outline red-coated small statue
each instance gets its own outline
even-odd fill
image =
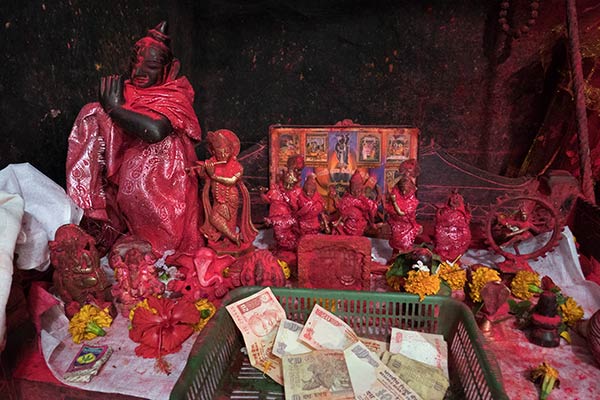
[[[300,179],[302,170],[304,166],[303,156],[292,156],[288,158],[288,167],[280,177],[281,181],[272,183],[270,188],[265,194],[265,189],[261,189],[261,197],[265,202],[269,203],[269,215],[264,221],[273,228],[276,250],[293,251],[297,248],[299,234],[296,217],[294,215],[292,209],[292,201],[296,202],[302,190],[300,187]]]
[[[530,336],[530,341],[535,344],[544,347],[556,347],[560,345],[559,327],[561,323],[561,318],[557,311],[557,301],[556,294],[549,290],[545,290],[540,296],[537,304],[533,309],[531,321],[533,327]]]
[[[129,73],[126,77],[117,75],[103,77],[100,83],[99,102],[87,104],[79,113],[70,134],[66,167],[67,191],[76,204],[82,208],[86,218],[107,226],[111,229],[98,229],[102,234],[116,230],[122,233],[126,231],[151,243],[154,250],[161,254],[168,250],[190,255],[203,243],[198,231],[199,209],[197,179],[185,172],[197,159],[193,143],[201,139],[201,130],[193,108],[194,91],[187,78],[178,76],[180,64],[171,51],[166,21],[148,31],[146,36],[136,42],[131,55]],[[111,233],[106,235],[113,241],[119,236]],[[108,249],[112,243],[105,243]]]
[[[470,212],[466,209],[463,198],[457,191],[453,191],[450,195],[446,204],[437,210],[435,221],[435,243],[434,252],[440,256],[443,260],[454,261],[468,250],[471,239],[471,233],[470,226],[471,216]]]
[[[329,233],[329,224],[328,217],[325,211],[325,203],[322,196],[318,193],[317,188],[316,176],[311,174],[306,177],[303,189],[298,198],[297,202],[293,207],[298,224],[299,232],[301,237],[310,234],[316,234],[322,231]]]
[[[56,268],[53,274],[53,282],[57,294],[65,303],[65,308],[69,317],[75,314],[81,305],[88,303],[94,303],[99,305],[111,300],[110,293],[110,285],[106,275],[100,266],[100,258],[95,245],[95,240],[78,226],[73,224],[68,224],[60,227],[56,232],[54,240],[49,242],[51,264]]]
[[[419,202],[416,196],[416,187],[410,175],[403,174],[398,181],[389,192],[387,200],[384,205],[387,219],[391,229],[391,235],[389,242],[394,254],[410,252],[413,247],[416,238],[422,231],[422,226],[416,222],[416,212]]]
[[[357,169],[351,178],[350,183],[350,187],[338,202],[340,216],[338,220],[333,222],[334,230],[335,234],[354,236],[362,236],[367,228],[374,225],[374,220],[377,210],[377,203],[365,196],[365,181]]]
[[[209,132],[207,136],[208,147],[212,157],[202,162],[197,162],[196,171],[205,182],[202,192],[202,204],[204,208],[204,223],[201,228],[201,232],[208,240],[208,245],[218,252],[235,253],[250,248],[257,234],[250,217],[250,200],[248,191],[242,180],[243,168],[237,159],[240,149],[239,138],[230,130],[223,129],[213,132]],[[241,202],[241,213],[237,212]]]
[[[155,267],[156,258],[153,254],[151,245],[147,242],[130,236],[116,242],[113,247],[109,256],[109,264],[114,271],[116,281],[111,290],[113,295],[123,306],[121,310],[122,315],[128,316],[131,309],[140,301],[150,296],[163,294],[165,290],[165,284],[159,279],[157,271]]]

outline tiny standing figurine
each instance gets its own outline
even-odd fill
[[[419,202],[416,196],[416,187],[409,175],[401,175],[397,184],[393,187],[388,195],[388,200],[384,206],[386,212],[387,220],[391,229],[391,235],[389,242],[394,254],[409,252],[413,247],[415,239],[422,231],[422,226],[417,223],[416,216],[417,207]]]
[[[80,112],[70,134],[66,167],[67,193],[84,211],[84,217],[110,227],[100,232],[126,231],[151,243],[154,251],[161,254],[168,250],[190,255],[203,244],[198,232],[199,207],[197,178],[187,175],[185,170],[197,160],[193,144],[201,139],[201,130],[193,108],[194,91],[186,77],[178,77],[180,65],[170,49],[166,22],[162,22],[136,43],[132,51],[129,75],[125,78],[118,75],[103,77],[100,83],[99,102],[87,104]]]
[[[533,309],[531,320],[533,326],[530,337],[530,341],[535,344],[544,347],[556,347],[560,345],[559,327],[561,323],[561,318],[557,311],[557,301],[556,294],[549,290],[545,290],[540,296],[537,304]]]
[[[340,235],[361,236],[363,235],[368,225],[374,226],[374,220],[377,210],[377,203],[365,196],[365,183],[361,174],[357,169],[351,178],[349,190],[343,195],[338,204],[340,216],[338,220],[332,223],[335,229],[335,233]]]
[[[95,246],[95,240],[78,226],[73,224],[68,224],[60,227],[56,232],[54,240],[49,242],[51,263],[55,268],[53,275],[53,283],[58,295],[64,302],[67,316],[71,317],[78,311],[79,307],[89,302],[99,305],[111,300],[110,293],[110,285],[106,275],[100,266],[100,258]]]
[[[298,224],[300,237],[310,234],[316,234],[322,231],[329,232],[329,222],[325,210],[325,203],[322,197],[317,190],[316,174],[309,174],[306,179],[302,191],[299,196],[296,204],[291,206],[296,210],[295,214]]]
[[[206,137],[211,157],[203,162],[198,161],[195,169],[199,176],[206,181],[202,191],[202,202],[204,209],[204,223],[201,228],[201,232],[208,240],[208,245],[218,252],[235,252],[248,249],[256,237],[257,231],[253,225],[250,216],[250,200],[248,191],[242,180],[243,166],[236,160],[240,150],[239,138],[230,130],[223,129],[208,133]],[[240,193],[241,195],[241,214],[238,219],[238,209],[240,205]]]
[[[442,259],[451,261],[455,260],[467,251],[469,247],[471,239],[471,233],[470,226],[471,216],[470,212],[466,209],[463,198],[457,191],[453,191],[450,195],[446,204],[437,210],[435,221],[435,245],[434,250]]]

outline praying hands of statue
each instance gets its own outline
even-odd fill
[[[110,115],[111,112],[125,104],[124,89],[124,77],[120,75],[111,75],[100,78],[99,101],[105,111]]]
[[[138,112],[122,107],[126,102],[124,94],[125,78],[120,75],[111,75],[101,78],[99,93],[99,101],[105,111],[115,123],[121,127],[125,132],[149,143],[155,143],[160,141],[167,137],[173,130],[171,123],[166,117],[157,112]]]

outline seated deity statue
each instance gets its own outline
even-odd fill
[[[203,243],[198,231],[199,210],[197,178],[186,171],[197,161],[194,146],[201,137],[201,130],[193,108],[194,91],[186,77],[178,77],[180,65],[170,50],[166,22],[162,22],[134,44],[128,77],[117,75],[103,77],[100,83],[99,102],[88,104],[80,111],[70,135],[66,169],[68,194],[84,211],[84,216],[122,233],[126,232],[150,243],[155,251],[162,253],[171,249],[181,254],[193,254]]]
[[[329,224],[328,217],[325,210],[325,203],[322,197],[318,192],[316,178],[315,174],[310,174],[307,177],[303,186],[303,189],[298,198],[297,204],[293,207],[298,224],[298,229],[301,236],[320,233],[322,231],[329,232]]]
[[[338,209],[340,217],[336,221],[332,222],[334,229],[333,233],[336,234],[354,236],[362,236],[368,226],[375,226],[374,221],[377,211],[377,203],[365,195],[366,185],[363,177],[357,169],[351,178],[349,190],[341,197],[338,203]]]

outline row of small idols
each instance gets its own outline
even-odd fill
[[[397,253],[410,251],[423,228],[417,221],[416,215],[419,202],[416,196],[416,160],[407,160],[400,165],[396,180],[388,189],[386,195],[381,195],[373,180],[357,169],[352,175],[347,190],[340,196],[333,185],[324,197],[319,191],[316,174],[307,174],[303,183],[301,178],[304,165],[302,157],[298,155],[289,158],[286,169],[279,177],[278,182],[272,182],[269,189],[261,188],[261,196],[269,205],[269,213],[266,222],[272,227],[278,251],[295,251],[299,241],[304,235],[321,233],[354,236],[363,236],[368,230],[377,231],[386,221],[390,228],[389,245]],[[448,259],[454,259],[467,250],[471,239],[470,224],[471,216],[465,207],[462,195],[452,192],[447,204],[439,209],[436,218],[436,253]]]

